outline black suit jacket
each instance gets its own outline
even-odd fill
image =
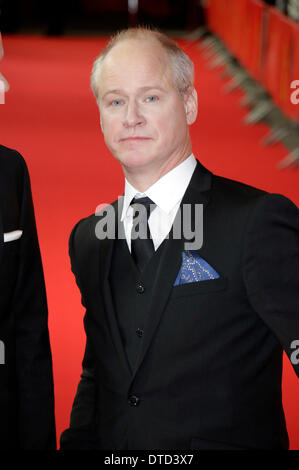
[[[47,305],[43,273],[36,229],[29,177],[25,162],[19,153],[0,145],[0,339],[5,352],[4,364],[0,364],[0,449],[56,449],[54,414],[54,403],[52,365],[47,322]],[[4,243],[4,233],[22,229],[23,233],[20,239]]]
[[[61,435],[61,449],[85,448],[114,449],[287,449],[288,441],[281,396],[282,353],[284,349],[291,359],[295,340],[299,339],[299,218],[297,207],[284,196],[268,193],[240,183],[214,175],[198,163],[181,204],[203,204],[203,247],[197,251],[220,275],[218,279],[173,286],[180,267],[185,240],[168,239],[153,287],[153,294],[149,308],[150,319],[142,339],[142,350],[135,369],[131,374],[120,335],[109,288],[108,276],[114,240],[96,238],[95,229],[100,217],[93,215],[81,221],[73,228],[69,244],[72,267],[86,310],[84,322],[87,339],[82,375],[72,409],[70,427]],[[299,368],[293,359],[294,370],[299,374]]]

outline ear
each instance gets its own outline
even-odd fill
[[[197,93],[194,87],[190,88],[192,89],[188,89],[184,97],[184,105],[186,114],[187,124],[190,125],[194,123],[196,119],[197,115],[198,108],[197,99]]]
[[[100,125],[102,133],[103,133],[103,125],[101,113],[99,105],[98,106],[99,113],[100,119]]]

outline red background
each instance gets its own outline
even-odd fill
[[[99,125],[99,114],[89,86],[89,76],[92,63],[106,41],[102,39],[51,38],[16,36],[5,36],[4,41],[5,57],[1,64],[1,72],[5,74],[12,88],[6,95],[6,104],[0,106],[0,143],[19,150],[26,160],[30,171],[40,244],[44,266],[49,308],[49,326],[53,358],[57,431],[58,438],[69,422],[69,416],[80,373],[85,340],[83,329],[84,310],[80,303],[80,295],[71,272],[68,254],[68,239],[71,229],[78,220],[94,212],[98,204],[111,202],[123,193],[123,180],[121,168],[109,153],[104,144]],[[209,70],[198,48],[192,44],[184,43],[185,48],[195,62],[196,82],[199,98],[199,117],[191,129],[194,155],[208,168],[215,173],[244,182],[265,190],[283,194],[299,205],[298,169],[277,170],[277,164],[288,152],[281,144],[265,148],[260,147],[260,140],[268,131],[267,125],[261,123],[248,128],[241,122],[247,111],[240,106],[241,90],[229,95],[223,93],[224,82],[219,78],[219,72]],[[296,405],[299,389],[299,385],[289,361],[284,359],[283,396],[291,449],[299,449],[299,412]]]

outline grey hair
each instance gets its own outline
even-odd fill
[[[127,39],[144,39],[157,41],[167,53],[172,66],[174,83],[179,93],[183,95],[191,87],[193,87],[194,79],[194,67],[193,63],[187,54],[178,46],[176,42],[161,32],[145,27],[138,27],[136,28],[130,28],[119,32],[112,37],[107,45],[95,60],[92,68],[91,79],[91,89],[97,101],[98,97],[98,85],[102,64],[107,55],[116,44]]]

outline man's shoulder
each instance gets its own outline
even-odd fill
[[[262,197],[269,193],[265,190],[243,182],[214,174],[213,177],[213,189],[219,196],[224,197],[236,199],[243,202],[261,198]]]
[[[241,181],[220,175],[208,169],[200,162],[198,162],[197,168],[191,181],[192,189],[203,191],[208,191],[213,201],[217,203],[219,206],[238,207],[238,205],[244,206],[244,204],[253,202],[268,194],[266,190],[262,189]]]
[[[245,219],[252,214],[264,214],[268,215],[282,212],[291,213],[298,217],[298,209],[295,203],[289,198],[282,194],[269,192],[236,180],[223,177],[217,175],[213,175],[213,197],[219,207],[227,208],[231,214],[235,213],[238,217],[241,213]]]
[[[1,172],[5,171],[9,172],[18,171],[26,166],[24,159],[20,153],[16,150],[2,145],[0,145],[0,160]]]
[[[110,215],[115,221],[118,208],[118,199],[113,202],[102,206],[98,206],[94,213],[82,218],[76,223],[71,232],[71,238],[76,238],[76,240],[85,239],[96,239],[96,228],[97,224],[101,221],[101,219]]]
[[[0,145],[0,195],[2,199],[7,204],[9,204],[10,199],[15,197],[17,194],[20,201],[23,196],[24,184],[25,180],[29,181],[28,170],[25,161],[19,152],[10,148]]]

